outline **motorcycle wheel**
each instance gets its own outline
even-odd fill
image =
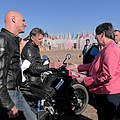
[[[79,115],[83,112],[84,112],[88,104],[89,98],[87,89],[82,85],[80,84],[76,84],[72,85],[74,95],[73,95],[71,103],[72,107],[73,108],[71,108],[73,112],[75,115]]]

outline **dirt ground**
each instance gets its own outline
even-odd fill
[[[82,64],[82,57],[79,57],[80,53],[81,53],[80,50],[52,50],[48,51],[41,51],[41,55],[47,55],[50,59],[51,62],[56,62],[54,61],[60,60],[62,62],[64,59],[66,55],[66,54],[70,53],[71,55],[71,59],[68,61],[71,63]],[[89,103],[86,109],[82,114],[83,117],[82,120],[99,120],[97,118],[96,109],[91,105]]]
[[[41,51],[41,55],[47,55],[53,63],[54,61],[59,60],[62,62],[64,59],[66,55],[66,54],[70,53],[71,55],[71,59],[68,61],[71,62],[78,64],[82,63],[82,57],[79,57],[80,53],[80,50],[51,50],[49,51]]]

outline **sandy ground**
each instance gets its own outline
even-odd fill
[[[64,59],[66,55],[66,54],[70,53],[71,55],[71,59],[68,61],[71,63],[82,64],[82,57],[79,57],[80,53],[81,53],[80,50],[52,50],[48,51],[41,51],[41,55],[47,55],[50,59],[51,62],[55,62],[56,60],[60,60],[62,62]],[[86,109],[82,114],[83,116],[82,120],[97,120],[97,118],[96,109],[91,105],[89,103]]]
[[[64,59],[66,55],[66,54],[70,53],[71,55],[71,59],[68,61],[71,62],[78,64],[82,63],[82,56],[81,58],[79,57],[80,53],[80,50],[51,50],[49,51],[41,51],[41,55],[47,55],[50,59],[52,62],[58,60],[60,60],[62,62]]]

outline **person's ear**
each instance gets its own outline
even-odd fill
[[[15,16],[12,16],[11,18],[13,23],[15,23]]]
[[[31,40],[35,39],[33,38],[35,37],[31,36]]]
[[[31,38],[32,41],[35,41],[35,36],[32,35]]]
[[[102,33],[101,34],[101,38],[105,37],[105,32],[104,32]]]

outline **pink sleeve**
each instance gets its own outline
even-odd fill
[[[101,72],[100,72],[97,74],[93,76],[87,77],[84,78],[84,82],[86,86],[89,86],[93,84],[95,85],[99,85],[107,83],[111,79],[115,76],[115,73],[117,70],[119,59],[119,51],[116,51],[115,48],[112,47],[111,49],[106,49],[108,50],[104,53],[103,58],[104,58],[103,60],[103,64],[101,64]]]
[[[90,64],[86,64],[78,65],[77,69],[78,69],[79,72],[85,71],[89,70],[89,68],[91,64],[90,62]]]
[[[85,77],[84,80],[84,82],[86,86],[90,86],[94,81],[95,80],[91,77]]]

